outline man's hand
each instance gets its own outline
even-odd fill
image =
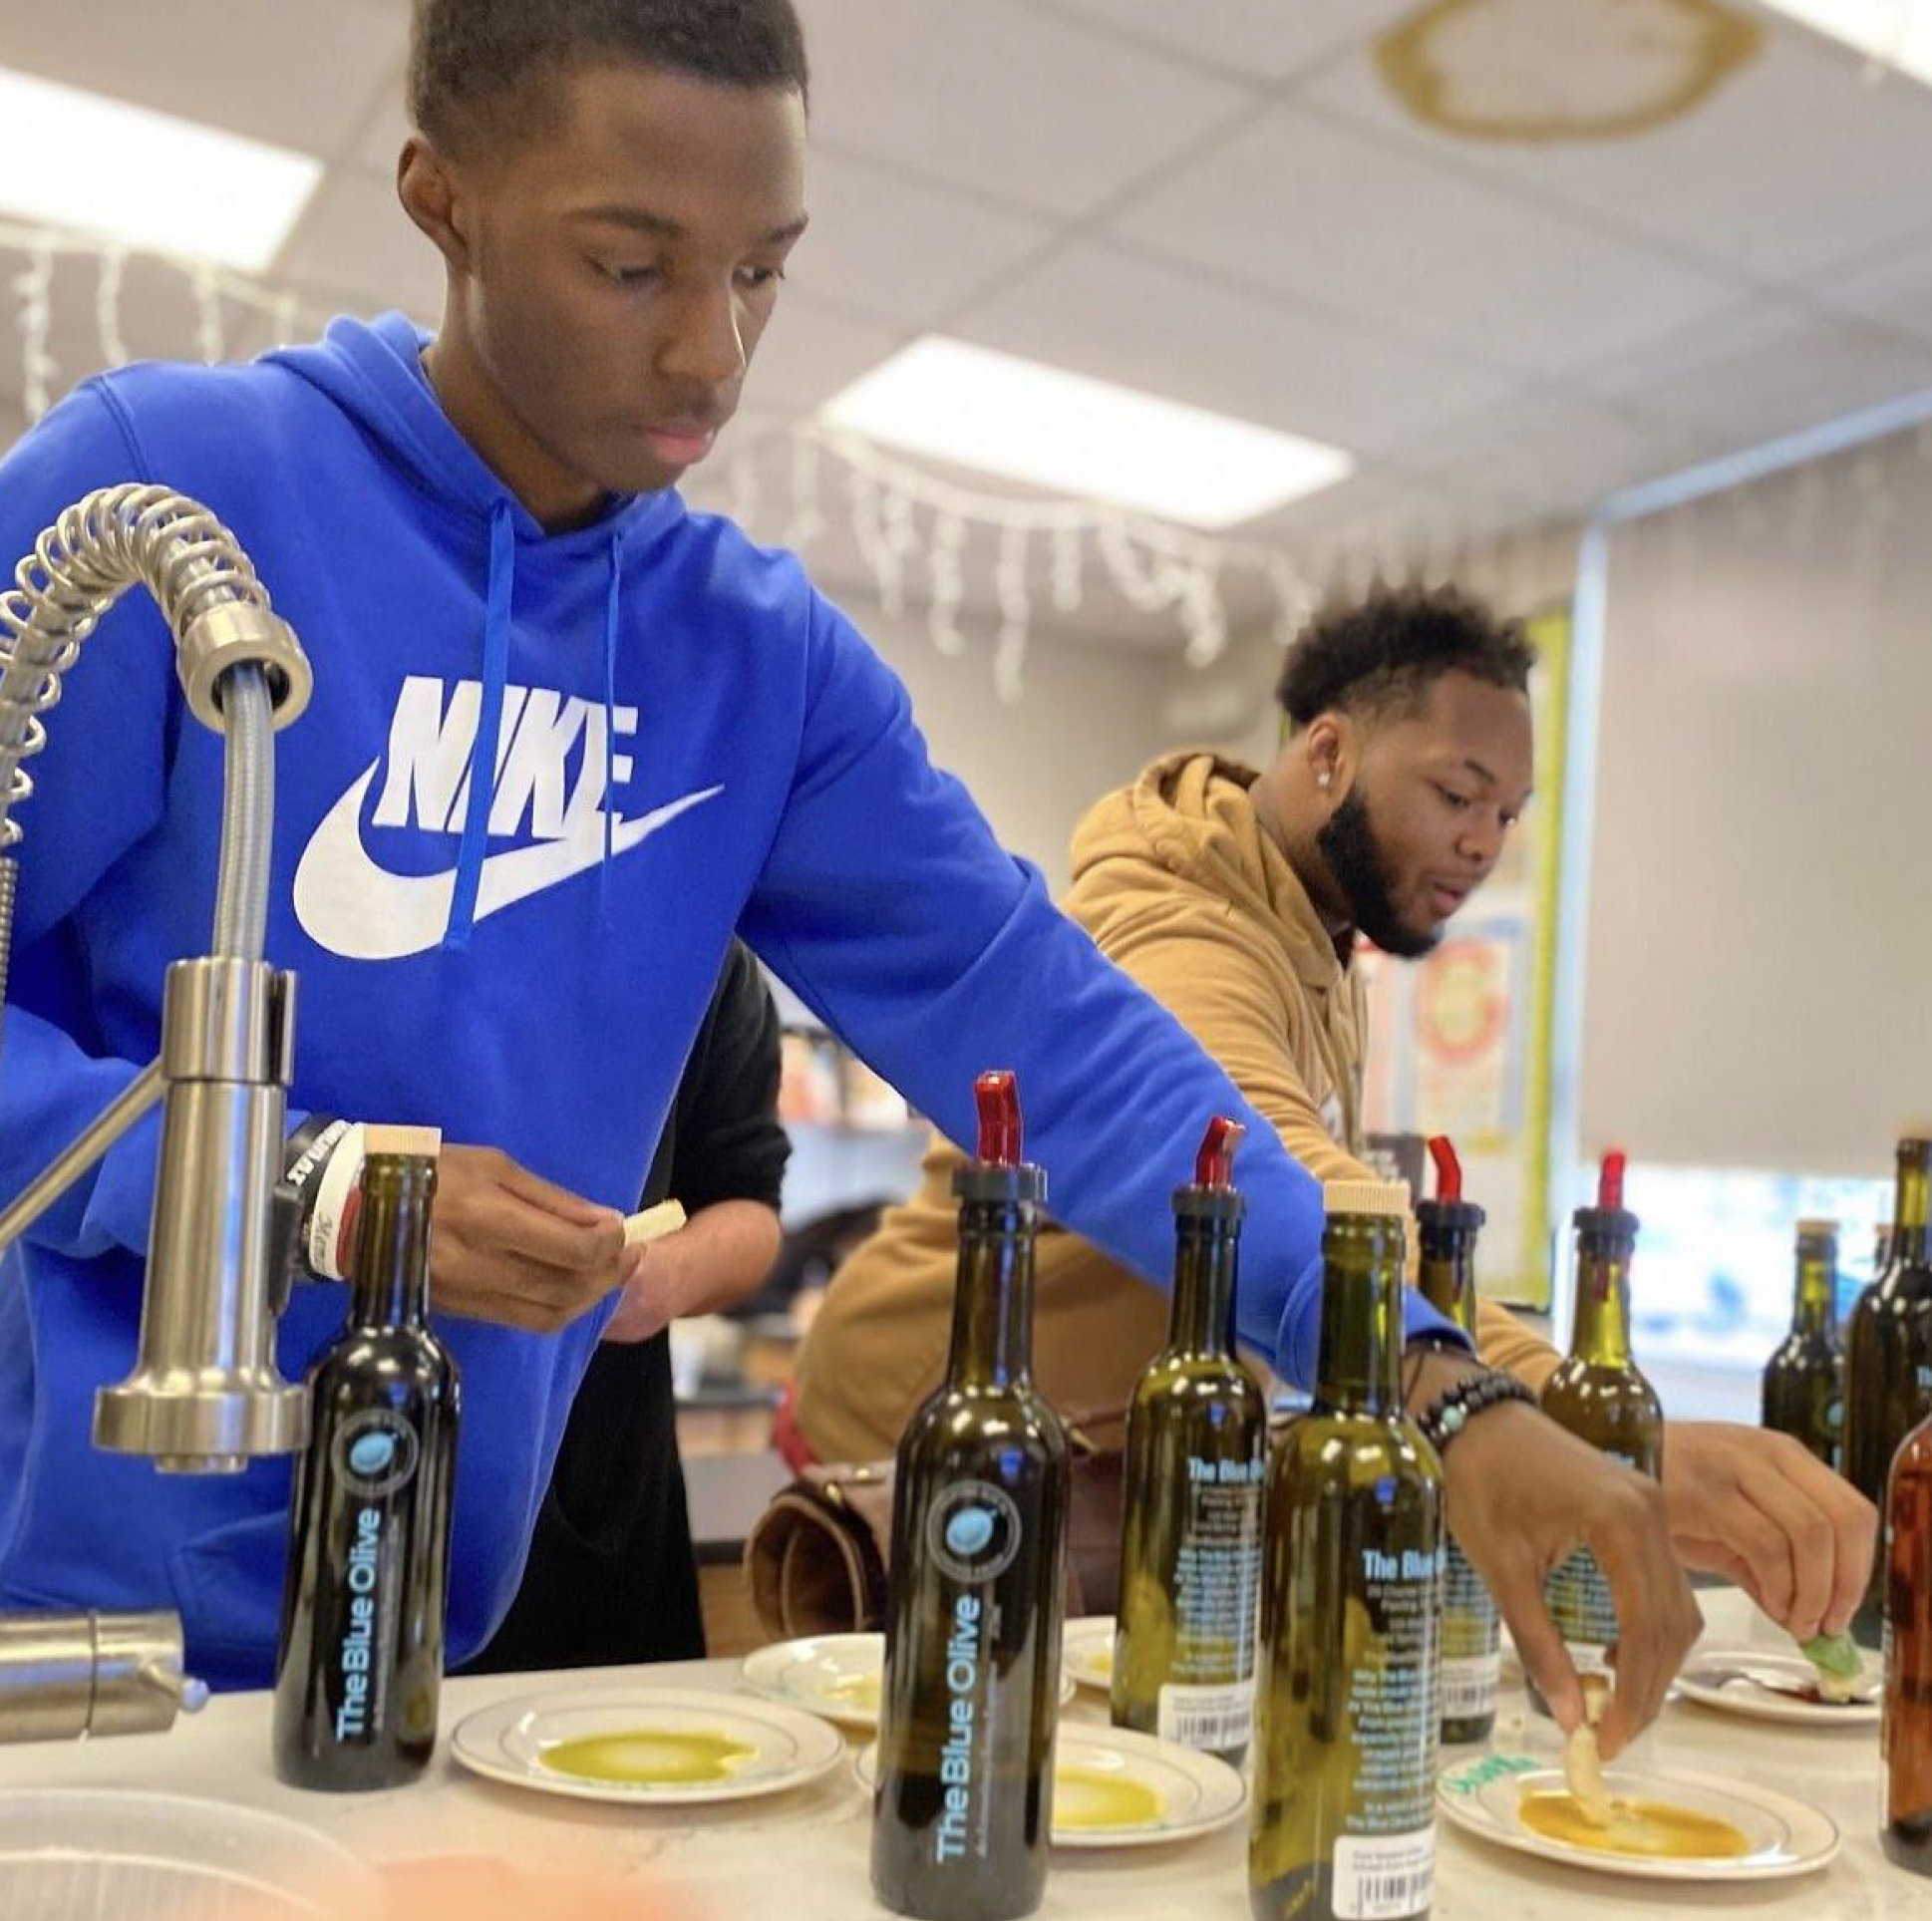
[[[431,1288],[437,1310],[537,1332],[555,1332],[585,1312],[628,1277],[621,1211],[593,1203],[535,1175],[495,1148],[446,1144],[441,1153],[434,1213]]]
[[[1606,1457],[1521,1403],[1504,1403],[1471,1419],[1445,1456],[1449,1520],[1456,1541],[1482,1578],[1509,1626],[1524,1667],[1566,1734],[1583,1716],[1583,1700],[1574,1666],[1543,1600],[1544,1577],[1579,1547],[1589,1547],[1609,1582],[1619,1620],[1615,1696],[1599,1730],[1602,1754],[1611,1759],[1653,1719],[1703,1623],[1672,1547],[1661,1488],[1646,1477]],[[1426,1363],[1411,1405],[1423,1406],[1468,1364],[1439,1356]]]
[[[1673,1545],[1686,1566],[1731,1577],[1798,1641],[1845,1630],[1870,1578],[1878,1520],[1873,1504],[1788,1436],[1733,1424],[1671,1422],[1665,1427],[1663,1484]]]

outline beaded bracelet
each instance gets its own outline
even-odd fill
[[[1471,1418],[1495,1406],[1512,1401],[1538,1406],[1537,1394],[1512,1376],[1497,1370],[1485,1370],[1454,1382],[1416,1418],[1419,1429],[1441,1455]]]

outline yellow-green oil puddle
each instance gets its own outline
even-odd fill
[[[557,1743],[542,1750],[540,1760],[545,1768],[580,1779],[642,1785],[684,1785],[719,1781],[732,1777],[757,1752],[753,1746],[718,1734],[649,1730],[598,1736]]]
[[[1086,1830],[1138,1827],[1156,1824],[1165,1812],[1162,1796],[1146,1783],[1112,1773],[1075,1766],[1061,1766],[1055,1772],[1053,1822],[1056,1828]]]
[[[849,1708],[875,1716],[881,1709],[882,1676],[876,1672],[845,1675],[827,1685],[824,1691],[828,1697]]]

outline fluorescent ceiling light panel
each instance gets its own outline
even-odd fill
[[[201,258],[245,272],[261,272],[272,262],[321,177],[324,163],[312,157],[0,67],[0,211],[32,221],[99,235],[137,249]]]
[[[940,336],[924,336],[826,402],[821,420],[888,446],[958,464],[1041,488],[1095,498],[1202,529],[1228,528],[1333,483],[1354,471],[1351,455],[1316,442]]]
[[[1914,0],[1762,0],[1765,5],[1921,82],[1932,85],[1932,9]]]

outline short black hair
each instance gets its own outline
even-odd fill
[[[1320,612],[1290,645],[1276,693],[1291,728],[1301,729],[1329,710],[1381,714],[1396,710],[1414,712],[1438,677],[1456,671],[1501,688],[1524,692],[1538,654],[1518,621],[1500,618],[1480,600],[1452,586],[1377,588],[1361,601]]]
[[[803,29],[793,0],[414,0],[407,101],[415,127],[440,145],[453,146],[503,102],[528,97],[570,64],[614,60],[748,88],[809,91]]]

